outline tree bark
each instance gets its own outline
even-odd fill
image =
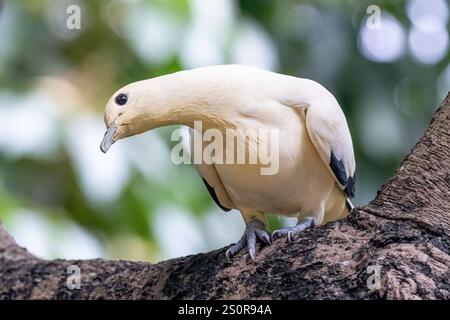
[[[230,263],[225,258],[225,248],[207,253],[188,256],[153,264],[144,262],[114,261],[100,259],[86,260],[56,260],[50,261],[39,259],[17,245],[0,224],[0,299],[7,299],[198,299],[384,299],[450,299],[450,94],[436,112],[424,135],[401,164],[394,176],[380,190],[375,198],[368,205],[356,208],[348,218],[305,231],[295,243],[287,244],[285,239],[280,239],[269,246],[259,248],[256,263],[249,262],[247,254],[241,253]],[[73,280],[67,268],[72,265],[80,267],[81,289],[69,289],[66,282]]]

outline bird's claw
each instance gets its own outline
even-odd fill
[[[245,247],[247,247],[250,258],[255,262],[256,256],[256,241],[258,240],[266,244],[271,244],[271,240],[269,235],[265,227],[264,223],[258,220],[252,220],[246,224],[246,228],[242,237],[238,242],[230,246],[230,247],[226,252],[226,256],[228,261]]]
[[[295,237],[303,231],[315,225],[315,223],[314,219],[310,218],[306,218],[306,219],[296,225],[296,226],[292,227],[288,227],[277,230],[272,233],[272,241],[287,235],[287,239],[288,243],[292,243],[296,240]]]

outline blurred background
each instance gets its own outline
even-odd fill
[[[245,228],[238,211],[223,212],[213,203],[205,187],[192,166],[176,166],[170,160],[170,133],[174,128],[163,128],[128,139],[112,147],[106,156],[99,151],[99,144],[104,134],[103,109],[107,100],[114,91],[127,83],[168,73],[208,65],[234,63],[254,65],[279,72],[315,80],[326,86],[338,99],[348,119],[355,147],[358,175],[356,204],[364,204],[374,197],[379,187],[394,173],[400,162],[422,134],[432,115],[450,87],[450,66],[448,24],[449,3],[445,0],[367,1],[162,0],[134,1],[31,0],[27,1],[1,1],[0,18],[0,218],[18,242],[40,258],[89,258],[98,257],[153,261],[216,249],[238,240]],[[270,221],[271,228],[295,222],[272,217]]]

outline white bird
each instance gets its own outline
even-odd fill
[[[227,250],[226,255],[229,259],[247,246],[250,258],[255,259],[255,245],[257,240],[269,244],[274,239],[285,236],[292,242],[300,232],[312,226],[345,217],[353,207],[349,199],[355,192],[355,161],[351,137],[345,116],[333,95],[321,85],[311,80],[275,73],[253,67],[240,65],[221,65],[184,71],[132,83],[120,89],[110,98],[105,110],[105,122],[108,129],[101,144],[102,151],[106,152],[113,143],[120,139],[163,126],[178,124],[194,128],[194,121],[202,121],[204,131],[213,127],[223,132],[227,129],[266,129],[277,130],[279,137],[279,168],[275,174],[263,175],[260,170],[263,166],[259,158],[256,164],[201,163],[194,165],[215,202],[224,210],[239,209],[246,224],[245,232],[241,239]],[[268,213],[297,217],[298,225],[277,230],[269,238],[266,219]],[[258,138],[249,140],[249,150],[259,145]],[[191,137],[195,131],[191,129]]]

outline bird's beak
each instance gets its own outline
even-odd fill
[[[117,129],[117,125],[116,125],[115,121],[113,121],[110,126],[105,133],[104,137],[100,145],[100,150],[104,153],[106,153],[111,146],[115,141],[114,141],[113,137]]]

